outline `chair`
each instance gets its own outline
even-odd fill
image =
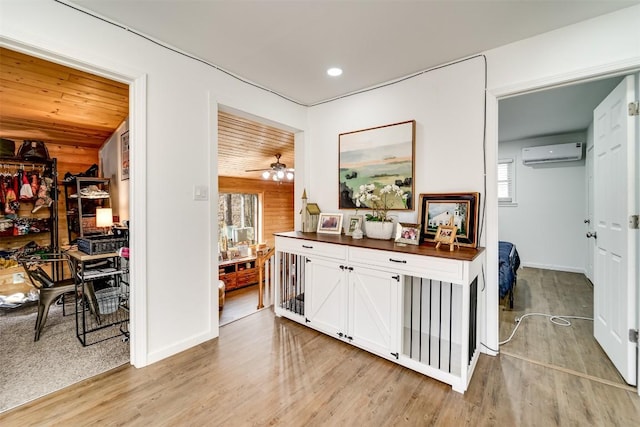
[[[67,293],[75,292],[76,287],[74,278],[60,279],[52,279],[51,276],[55,278],[63,276],[65,262],[71,273],[73,271],[70,260],[65,254],[55,253],[46,253],[44,254],[36,254],[20,257],[18,260],[25,270],[32,284],[39,292],[38,313],[35,328],[35,334],[34,341],[38,341],[42,330],[46,322],[50,306],[53,303],[60,297]],[[51,272],[51,275],[47,271]]]

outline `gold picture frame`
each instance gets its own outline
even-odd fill
[[[454,225],[439,225],[434,240],[436,243],[436,249],[440,248],[441,244],[446,244],[450,245],[449,250],[453,251],[456,244],[457,227]]]
[[[419,245],[420,239],[421,225],[412,223],[397,223],[396,229],[395,242],[400,244],[404,244]]]

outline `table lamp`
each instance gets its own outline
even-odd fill
[[[96,208],[96,227],[105,229],[103,234],[109,234],[108,229],[113,226],[113,216],[111,208]]]

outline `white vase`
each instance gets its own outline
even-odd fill
[[[394,228],[394,222],[369,221],[365,221],[365,232],[367,237],[369,238],[387,240],[391,238],[393,234]]]

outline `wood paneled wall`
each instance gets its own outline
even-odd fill
[[[279,232],[290,231],[294,229],[294,188],[293,183],[283,183],[279,184],[268,180],[227,177],[220,176],[219,179],[219,192],[232,193],[246,193],[259,194],[261,201],[263,221],[262,236],[259,237],[260,242],[266,242],[272,248],[275,242],[273,233]]]

